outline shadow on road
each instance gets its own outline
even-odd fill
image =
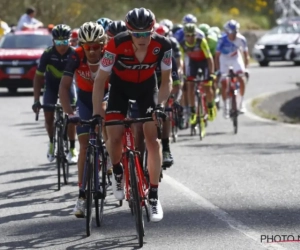
[[[206,144],[202,143],[194,144],[190,144],[184,145],[188,147],[205,148],[210,148],[214,150],[214,154],[220,155],[224,154],[228,154],[228,152],[234,153],[233,152],[240,154],[238,155],[253,154],[260,154],[264,155],[281,154],[292,153],[299,152],[299,145],[294,144],[278,143],[237,143],[231,142],[233,143],[223,144]]]
[[[300,93],[299,91],[299,96],[292,99],[286,102],[280,107],[280,111],[286,116],[294,120],[296,121],[294,122],[300,122]]]
[[[11,98],[12,97],[20,97],[20,96],[24,97],[29,96],[33,96],[33,92],[31,91],[23,91],[21,92],[12,93],[6,92],[0,92],[0,98],[5,97]]]

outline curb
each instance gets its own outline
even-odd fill
[[[278,125],[287,127],[300,129],[300,125],[298,124],[293,124],[276,121],[270,119],[264,118],[254,113],[252,106],[252,102],[257,99],[264,99],[272,95],[274,95],[282,92],[284,91],[281,91],[277,92],[270,92],[264,93],[262,94],[246,100],[246,105],[247,111],[244,115],[251,119],[257,120],[262,122],[275,124]]]

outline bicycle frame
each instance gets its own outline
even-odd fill
[[[129,164],[129,160],[128,156],[131,151],[134,155],[134,158],[136,167],[136,171],[138,183],[138,190],[142,203],[143,207],[144,206],[144,202],[147,198],[147,197],[149,190],[149,186],[141,168],[139,158],[139,154],[138,152],[134,150],[134,140],[132,132],[130,128],[130,125],[124,125],[125,128],[122,140],[123,142],[123,148],[122,161],[124,165],[124,172],[126,177],[125,180],[125,185],[126,189],[125,195],[126,201],[130,201],[130,194],[128,191],[130,186],[129,179],[129,170],[128,166]],[[142,180],[142,182],[140,181],[138,180]]]
[[[197,82],[196,83],[195,90],[195,94],[197,97],[199,96],[202,106],[203,110],[203,114],[205,120],[206,118],[206,116],[208,112],[206,102],[206,94],[203,87],[203,82],[199,81]],[[199,106],[197,109],[197,114],[198,116],[202,115],[200,113]]]

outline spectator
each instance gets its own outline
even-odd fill
[[[26,11],[20,18],[18,22],[17,29],[16,29],[17,31],[31,29],[36,29],[42,27],[43,27],[43,23],[34,18],[36,12],[35,8],[31,7],[28,7]]]
[[[11,29],[7,23],[3,21],[1,17],[0,18],[0,37],[1,37],[6,34],[10,32],[11,30]]]

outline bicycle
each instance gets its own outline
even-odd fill
[[[139,156],[140,158],[140,153],[134,150],[134,140],[132,132],[130,128],[131,124],[136,123],[154,121],[151,117],[148,118],[139,118],[127,120],[117,121],[113,121],[105,122],[105,126],[119,125],[123,125],[125,128],[123,135],[123,146],[122,161],[124,169],[125,183],[125,198],[128,202],[131,210],[132,215],[135,215],[136,228],[139,245],[139,247],[143,247],[144,227],[144,221],[142,213],[142,207],[146,208],[145,209],[148,222],[150,221],[149,212],[147,206],[147,198],[149,191],[149,180],[146,178],[140,165]],[[159,126],[158,127],[158,137],[160,140],[161,134],[161,125],[158,119]]]
[[[107,160],[105,151],[104,146],[104,142],[102,139],[102,134],[100,133],[96,134],[95,130],[96,126],[99,126],[99,131],[102,131],[102,123],[96,119],[87,120],[83,120],[78,117],[73,117],[69,118],[66,114],[65,135],[67,130],[67,124],[88,125],[90,126],[89,135],[89,142],[87,150],[81,189],[86,195],[87,206],[86,209],[86,233],[89,237],[91,233],[92,211],[92,200],[94,199],[95,206],[96,220],[96,225],[100,228],[103,218],[104,200],[105,200],[108,187],[112,184],[111,183],[109,177],[107,177]]]
[[[239,86],[238,82],[237,77],[246,77],[246,82],[248,82],[249,78],[249,74],[248,72],[242,73],[237,73],[239,74],[234,73],[233,68],[234,67],[229,67],[229,69],[228,74],[222,74],[222,76],[227,78],[227,83],[231,83],[227,85],[227,97],[231,98],[230,117],[232,119],[233,123],[234,130],[234,134],[237,134],[238,130],[238,121],[239,111],[237,107],[237,97],[239,90]]]
[[[54,126],[53,133],[54,136],[53,141],[53,149],[54,153],[56,151],[55,155],[57,168],[58,186],[58,191],[60,190],[61,184],[61,168],[63,171],[63,176],[64,184],[66,185],[68,184],[69,174],[69,164],[67,160],[67,156],[69,152],[69,148],[67,136],[63,134],[64,119],[62,106],[59,104],[54,105],[52,104],[49,104],[45,105],[41,105],[40,109],[45,109],[54,110],[55,112]],[[36,112],[36,115],[35,120],[38,121],[39,117],[39,112]],[[56,148],[56,143],[57,145],[57,151]],[[74,107],[76,106],[71,106]]]
[[[204,137],[206,132],[205,131],[205,127],[207,126],[208,118],[208,112],[206,102],[206,95],[205,91],[203,87],[204,85],[207,81],[211,81],[211,78],[207,79],[202,79],[203,76],[201,68],[200,70],[199,68],[198,73],[196,79],[192,80],[192,82],[196,83],[195,86],[195,92],[196,100],[197,104],[196,113],[197,120],[195,125],[191,125],[191,131],[190,136],[196,135],[196,130],[198,125],[199,131],[199,136],[201,141]]]

